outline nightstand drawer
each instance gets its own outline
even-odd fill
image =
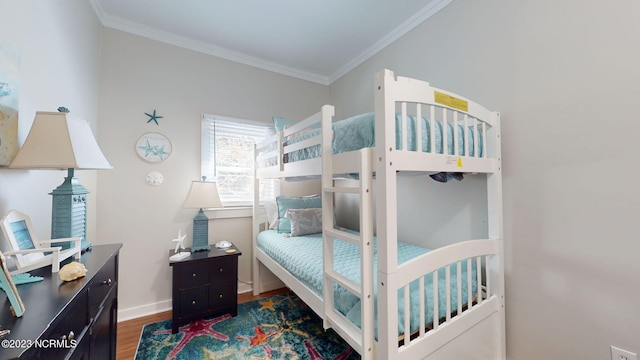
[[[209,305],[210,309],[216,309],[235,305],[237,300],[236,288],[237,284],[235,281],[230,281],[232,282],[221,283],[210,286],[209,301]]]
[[[236,257],[232,256],[217,259],[211,267],[211,284],[215,283],[231,281],[231,280],[235,281],[237,278],[237,266],[238,262]]]
[[[186,317],[199,314],[205,312],[208,306],[208,287],[201,287],[182,291],[180,295],[180,317]]]
[[[209,263],[202,261],[194,262],[187,264],[179,266],[180,271],[179,278],[180,289],[186,289],[205,285],[209,283]]]
[[[194,252],[184,259],[176,261],[170,261],[169,265],[173,267],[172,305],[173,310],[171,330],[173,334],[177,333],[180,327],[192,321],[213,316],[218,316],[228,313],[233,316],[237,316],[237,286],[238,258],[242,253],[233,245],[231,248],[223,250],[214,248],[209,251]],[[170,257],[175,252],[170,251]]]

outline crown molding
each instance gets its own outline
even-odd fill
[[[308,72],[249,56],[242,53],[233,51],[204,42],[177,35],[152,27],[143,25],[120,17],[114,16],[105,12],[97,0],[90,0],[99,19],[103,26],[129,33],[154,40],[164,43],[214,56],[238,63],[316,83],[323,85],[329,85],[329,81],[328,77]]]
[[[106,13],[103,9],[98,0],[89,0],[95,12],[103,26],[111,28],[172,45],[214,56],[231,61],[307,81],[327,86],[332,83],[370,58],[432,16],[452,2],[454,0],[434,0],[410,18],[355,58],[350,61],[330,76],[324,76],[271,62],[204,42],[177,35],[152,27],[147,26]]]
[[[453,0],[433,0],[430,4],[426,6],[406,21],[397,27],[369,48],[346,64],[340,69],[329,77],[329,83],[332,83],[358,66],[409,32],[445,7],[450,4]]]

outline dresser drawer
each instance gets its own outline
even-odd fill
[[[69,355],[64,359],[73,360],[85,360],[90,359],[89,354],[90,347],[91,343],[91,338],[89,332],[90,332],[89,328],[85,328],[85,329],[77,338],[76,346],[73,350],[73,352],[69,357]]]
[[[188,264],[181,265],[177,267],[179,274],[178,273],[179,289],[186,289],[205,285],[209,283],[209,263],[202,261],[197,262],[193,262]]]
[[[115,257],[112,257],[94,277],[91,281],[88,288],[89,302],[89,318],[95,318],[98,310],[101,306],[110,290],[116,287],[117,262]]]
[[[215,260],[217,261],[211,263],[211,284],[215,283],[231,281],[231,280],[236,281],[237,277],[237,266],[238,262],[236,257],[231,256],[220,258]]]
[[[76,343],[81,337],[82,334],[86,333],[88,322],[88,311],[87,307],[88,299],[88,291],[79,292],[77,296],[53,322],[50,326],[39,339],[51,344],[49,347],[41,347],[37,349],[34,354],[35,358],[50,359],[65,357],[65,354],[71,353]],[[53,342],[56,342],[54,346]]]
[[[234,280],[230,282],[222,283],[215,284],[210,286],[209,291],[209,308],[215,311],[217,309],[235,305],[237,300],[237,296],[236,291],[237,284]]]
[[[200,288],[195,288],[181,291],[180,298],[180,317],[186,317],[199,314],[205,312],[208,306],[208,287],[202,287]]]

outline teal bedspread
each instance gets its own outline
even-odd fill
[[[333,123],[334,137],[332,144],[332,150],[334,154],[352,151],[375,146],[375,120],[374,113],[366,113],[342,120]],[[464,126],[458,123],[458,155],[465,155],[465,141],[469,141],[469,156],[474,156],[474,132],[472,128],[468,128],[465,135]],[[286,154],[285,162],[291,162],[309,159],[321,156],[320,145],[310,147]],[[408,120],[406,126],[408,150],[416,151],[417,145],[416,116],[407,116]],[[421,117],[421,139],[423,152],[431,152],[431,137],[430,133],[431,127],[427,119]],[[436,153],[443,154],[442,122],[435,121],[435,147]],[[447,140],[448,154],[454,155],[454,125],[448,121]],[[294,135],[286,140],[286,144],[291,144],[319,134],[319,128],[302,135]],[[402,148],[401,114],[397,114],[396,119],[396,144],[398,149]],[[483,155],[483,140],[482,133],[477,131],[479,157]]]
[[[317,234],[295,237],[285,237],[273,229],[259,233],[258,238],[258,247],[313,291],[322,297],[323,282],[322,235]],[[348,242],[336,239],[334,243],[334,264],[337,272],[355,282],[360,284],[360,251],[358,247]],[[335,287],[335,308],[357,325],[361,326],[360,315],[360,299],[341,287]],[[458,276],[456,266],[451,266],[450,272],[451,300],[451,309],[457,309],[457,284],[458,278],[462,278],[462,303],[466,304],[468,298],[467,265],[463,261],[461,275]],[[419,290],[418,281],[414,281],[410,287],[410,301],[411,307],[410,330],[415,332],[419,327]],[[402,263],[429,251],[429,249],[405,243],[398,242],[398,263]],[[427,313],[425,317],[426,324],[433,322],[433,275],[425,276],[425,285],[424,289]],[[439,300],[438,317],[446,317],[445,282],[445,268],[438,270],[438,292]],[[399,320],[398,334],[404,333],[404,291],[398,291],[398,316]],[[374,240],[374,293],[377,313],[377,289],[376,285],[377,263],[377,245]],[[473,295],[477,292],[477,281],[475,263],[472,263],[472,279],[471,289]],[[376,316],[376,334],[377,332],[377,314]]]

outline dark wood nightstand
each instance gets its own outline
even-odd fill
[[[170,262],[173,269],[173,281],[172,302],[173,308],[172,333],[177,333],[179,327],[196,319],[226,314],[237,315],[237,287],[238,257],[242,254],[235,246],[222,250],[212,246],[211,250],[192,253],[189,257],[182,260]],[[170,255],[175,254],[172,249]]]

